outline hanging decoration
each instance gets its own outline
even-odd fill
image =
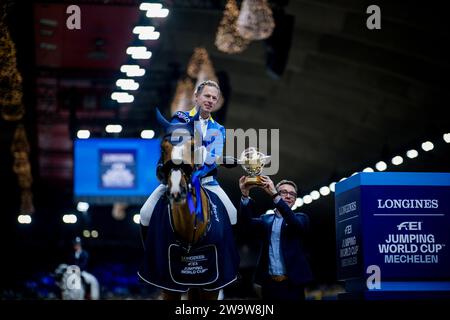
[[[185,79],[178,80],[174,98],[173,99],[171,105],[171,114],[173,114],[177,111],[189,111],[192,107],[192,98],[194,91],[194,85],[192,81],[189,77],[183,78]]]
[[[0,104],[1,114],[3,119],[7,121],[19,121],[24,117],[25,109],[22,100],[23,95],[22,88],[22,78],[16,66],[16,50],[5,21],[8,3],[4,2],[0,8]],[[12,170],[17,176],[18,180],[18,184],[21,189],[21,195],[20,214],[32,214],[35,210],[33,203],[33,194],[31,190],[32,182],[33,181],[29,159],[30,148],[23,123],[19,123],[16,128],[11,147],[11,152],[13,156],[13,165]]]
[[[197,78],[201,68],[207,66],[211,66],[206,68],[212,68],[212,64],[209,58],[209,57],[208,53],[205,48],[201,47],[198,47],[194,49],[194,52],[190,59],[188,63],[187,70],[187,75],[195,79]],[[214,73],[214,70],[211,71]]]
[[[237,30],[236,24],[239,14],[239,10],[235,0],[228,0],[225,8],[223,16],[218,28],[216,35],[215,44],[218,49],[223,52],[231,54],[239,53],[245,50],[250,42],[251,41],[242,37]]]
[[[112,217],[116,220],[120,220],[118,221],[125,219],[126,215],[126,209],[128,208],[128,204],[126,203],[120,202],[116,202],[113,204],[112,211]]]
[[[267,0],[243,0],[239,16],[237,20],[237,30],[242,37],[249,40],[262,40],[270,37],[274,29],[275,25],[271,8],[268,4]]]
[[[31,167],[29,161],[29,156],[30,148],[23,124],[19,124],[15,132],[11,148],[14,160],[13,165],[13,170],[18,178],[18,183],[21,190],[21,197],[20,214],[32,214],[35,210],[33,204],[33,196],[31,190],[32,180]]]
[[[23,116],[25,111],[22,102],[22,79],[16,67],[16,52],[14,44],[11,38],[7,27],[4,22],[5,14],[4,12],[5,8],[1,8],[2,13],[0,17],[0,66],[1,64],[0,73],[0,106],[3,119],[7,121],[19,121]]]

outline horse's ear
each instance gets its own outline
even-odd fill
[[[171,126],[170,122],[169,122],[163,117],[158,108],[156,108],[156,117],[159,124],[163,129],[164,132],[167,132],[168,128]]]
[[[173,132],[178,129],[183,129],[189,131],[190,133],[193,132],[193,125],[191,129],[189,123],[171,123],[164,118],[160,112],[158,108],[156,108],[156,117],[159,124],[163,129],[164,134],[167,135],[171,134]]]

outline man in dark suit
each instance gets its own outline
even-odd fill
[[[256,186],[247,184],[244,176],[240,178],[239,183],[242,195],[240,209],[240,224],[244,226],[251,226],[262,241],[261,249],[255,275],[255,283],[261,285],[263,300],[305,300],[304,288],[305,284],[311,281],[313,277],[306,253],[304,245],[309,223],[309,217],[302,213],[294,213],[291,209],[297,199],[297,187],[294,182],[287,180],[282,180],[276,186],[268,176],[261,176],[262,188],[272,197],[275,207],[274,212],[263,214],[258,218],[254,218],[254,202],[249,196],[250,189]]]

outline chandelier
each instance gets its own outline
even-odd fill
[[[245,50],[250,42],[249,40],[245,39],[241,36],[237,30],[236,25],[237,20],[239,15],[239,10],[235,0],[228,0],[224,12],[223,17],[219,25],[216,35],[215,44],[218,49],[223,52],[231,54],[235,53],[239,53]]]
[[[13,166],[13,170],[16,174],[18,178],[18,183],[21,190],[21,199],[20,214],[29,214],[34,213],[35,210],[33,204],[33,196],[31,190],[32,180],[31,168],[29,158],[30,147],[27,138],[23,124],[19,124],[15,132],[11,148],[14,159]]]
[[[176,88],[174,97],[171,104],[171,114],[173,114],[177,111],[189,111],[192,106],[192,98],[194,91],[194,86],[191,79],[189,77],[183,78],[185,79],[178,80]]]
[[[25,112],[22,102],[22,78],[16,67],[16,50],[6,25],[3,21],[3,15],[0,19],[0,63],[2,67],[0,69],[0,83],[2,84],[0,87],[0,101],[1,113],[4,120],[9,121],[16,121],[21,119]]]
[[[0,85],[0,102],[1,114],[4,120],[9,121],[18,121],[22,119],[25,112],[24,106],[22,102],[22,78],[16,66],[16,51],[15,46],[10,36],[6,23],[4,23],[6,15],[6,4],[2,4],[0,8]],[[23,124],[19,123],[16,128],[10,151],[14,157],[12,170],[17,176],[19,186],[21,190],[21,195],[20,214],[32,214],[35,210],[33,203],[33,195],[31,190],[32,180],[31,166],[29,160],[29,156],[30,148],[25,130]]]
[[[187,74],[192,78],[197,78],[199,72],[203,64],[211,64],[208,53],[205,48],[201,47],[198,47],[194,49],[194,52],[190,59],[188,63],[187,70]]]
[[[267,2],[267,0],[243,0],[239,16],[237,20],[237,30],[242,37],[249,40],[260,40],[268,38],[272,33],[275,27],[275,23],[273,18],[272,11]]]

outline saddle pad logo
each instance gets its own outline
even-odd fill
[[[176,283],[184,285],[204,285],[212,283],[218,279],[217,250],[216,245],[208,245],[190,250],[189,252],[184,248],[176,244],[171,244],[169,247],[169,267],[172,280]]]

